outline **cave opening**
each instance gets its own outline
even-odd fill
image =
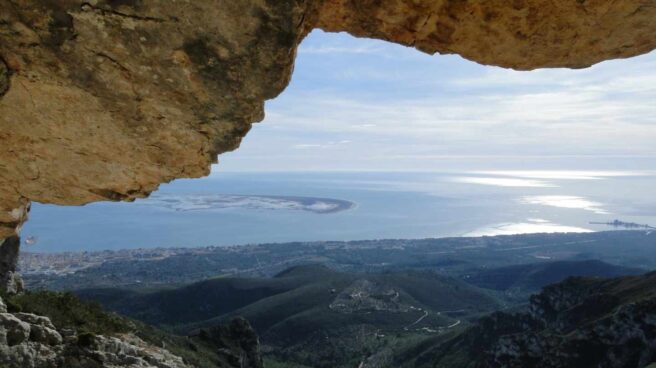
[[[631,59],[608,61],[586,69],[545,69],[528,72],[485,66],[452,55],[430,56],[404,46],[315,30],[300,46],[291,83],[281,95],[267,103],[265,120],[255,125],[236,151],[222,154],[207,179],[180,179],[165,185],[150,198],[132,203],[99,203],[75,208],[33,203],[31,219],[23,229],[23,243],[27,252],[45,252],[165,247],[221,246],[273,242],[433,237],[549,231],[590,231],[590,221],[606,222],[608,213],[622,212],[603,207],[627,199],[626,193],[645,193],[651,184],[654,130],[646,128],[653,123],[655,91],[651,83],[656,57],[653,53]],[[477,196],[496,198],[492,205],[474,206],[468,211],[455,210]],[[636,215],[625,209],[625,216],[639,223],[656,223],[652,217]],[[317,209],[292,198],[326,198],[337,202],[316,202]],[[627,187],[609,197],[610,189],[619,185]],[[562,208],[572,208],[579,212],[572,214]],[[507,213],[496,219],[491,214]],[[406,216],[389,215],[401,211]]]
[[[654,138],[655,95],[654,10],[645,0],[556,2],[548,0],[516,1],[352,1],[348,0],[272,1],[18,1],[0,2],[0,367],[59,366],[264,367],[331,367],[575,366],[582,361],[647,366],[654,358],[655,284],[656,254],[656,203],[650,195],[656,185]],[[31,221],[25,223],[32,202]]]

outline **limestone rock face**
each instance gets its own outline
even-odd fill
[[[0,330],[0,342],[2,342],[9,346],[19,345],[29,339],[30,333],[30,325],[11,314],[7,313],[2,313],[0,316],[0,325],[2,326],[2,330]]]
[[[0,311],[0,366],[7,367],[35,368],[58,367],[119,367],[144,368],[148,367],[169,368],[184,368],[189,367],[182,358],[173,354],[167,350],[147,343],[133,334],[129,333],[116,336],[95,335],[86,347],[81,344],[75,331],[69,331],[66,340],[61,335],[67,331],[58,332],[49,318],[28,313],[6,313],[6,307]],[[0,298],[0,306],[5,305]]]
[[[15,294],[23,291],[23,280],[17,272],[17,265],[20,246],[20,238],[14,235],[0,240],[0,290],[10,294]]]
[[[652,0],[631,0],[615,1],[593,0],[563,1],[541,0],[505,0],[465,1],[447,0],[429,1],[387,0],[325,0],[317,27],[333,32],[345,31],[357,36],[377,38],[415,47],[427,53],[458,54],[468,59],[481,63],[523,70],[547,67],[582,68],[607,59],[629,57],[648,52],[656,47],[655,25],[656,2]]]
[[[182,358],[173,354],[165,349],[153,346],[148,344],[133,334],[126,334],[116,337],[97,336],[94,341],[93,354],[89,354],[91,357],[71,358],[66,358],[64,366],[73,366],[82,367],[91,366],[94,361],[100,360],[103,367],[115,367],[148,368],[152,367],[165,368],[186,368],[191,366],[185,364]]]
[[[11,368],[187,368],[195,367],[248,368],[263,368],[258,337],[246,319],[237,318],[225,327],[221,325],[201,330],[197,336],[189,337],[187,341],[192,352],[199,348],[196,343],[201,342],[214,349],[218,360],[197,361],[186,359],[179,355],[180,349],[168,349],[164,339],[158,344],[143,337],[143,330],[119,333],[95,334],[68,328],[57,328],[48,317],[27,313],[8,313],[5,305],[0,297],[0,366]]]
[[[653,295],[655,273],[642,276],[607,280],[595,280],[569,279],[561,283],[546,287],[543,292],[532,297],[528,316],[523,316],[534,322],[534,328],[520,328],[513,333],[501,336],[488,353],[487,367],[522,367],[526,366],[545,367],[594,366],[613,367],[645,367],[656,359],[656,300]]]
[[[0,238],[11,234],[25,218],[28,200],[73,205],[102,200],[129,200],[147,195],[161,183],[180,177],[199,177],[207,174],[218,153],[235,149],[252,124],[263,119],[263,101],[275,97],[287,85],[292,69],[296,46],[305,33],[303,16],[309,5],[302,1],[231,0],[219,1],[81,1],[1,0],[0,5],[0,57],[3,61],[2,86],[11,85],[0,101],[0,222]]]
[[[204,177],[219,154],[236,148],[253,123],[262,120],[264,101],[278,95],[287,86],[293,67],[296,47],[310,30],[318,27],[331,32],[346,31],[357,36],[378,38],[411,46],[430,53],[456,53],[477,62],[521,69],[562,66],[584,67],[606,59],[638,55],[656,48],[656,0],[580,0],[576,1],[512,0],[469,1],[455,0],[208,0],[204,1],[136,0],[0,0],[0,239],[14,235],[27,216],[30,201],[74,205],[103,200],[130,200],[147,195],[164,182],[183,177]]]

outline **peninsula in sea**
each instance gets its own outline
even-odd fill
[[[186,195],[154,194],[146,203],[151,205],[178,211],[187,211],[210,210],[227,209],[231,208],[273,210],[297,210],[311,212],[319,214],[335,213],[351,209],[355,206],[354,202],[339,199],[296,196],[248,195],[230,195],[224,194],[202,195]]]

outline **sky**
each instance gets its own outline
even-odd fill
[[[279,97],[266,103],[266,119],[254,126],[237,151],[219,156],[220,165],[212,171],[429,171],[447,168],[518,167],[537,164],[541,168],[582,168],[591,162],[606,163],[608,167],[625,169],[628,161],[649,167],[656,154],[656,52],[630,59],[607,61],[586,69],[547,69],[523,72],[481,65],[454,55],[428,55],[411,48],[371,39],[358,39],[348,35],[314,31],[300,46],[291,83]]]

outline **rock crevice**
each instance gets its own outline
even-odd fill
[[[0,242],[0,290],[10,294],[14,294],[23,291],[23,282],[20,276],[17,272],[17,268],[20,245],[20,238],[17,236],[11,236]]]
[[[7,65],[4,60],[0,57],[0,98],[9,90],[10,84],[10,71]]]

